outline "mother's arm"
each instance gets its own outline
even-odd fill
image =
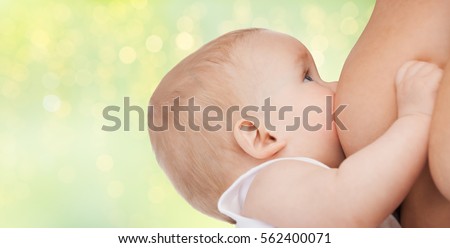
[[[348,104],[347,109],[340,115],[340,119],[349,131],[339,130],[339,136],[346,155],[349,156],[372,142],[384,132],[396,118],[396,103],[394,83],[394,77],[399,67],[408,60],[422,60],[435,63],[443,67],[449,58],[450,52],[450,0],[378,0],[368,24],[357,43],[352,50],[344,66],[338,86],[336,97],[336,107],[340,104]],[[450,205],[435,188],[427,169],[421,176],[408,197],[402,207],[402,224],[406,226],[434,226],[437,222],[441,226],[450,226]],[[448,218],[442,224],[443,214]]]
[[[432,177],[439,191],[450,201],[450,63],[448,63],[440,87],[433,117],[430,139],[429,153],[430,169]]]

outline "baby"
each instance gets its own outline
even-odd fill
[[[228,33],[210,42],[180,62],[165,76],[150,99],[149,123],[153,123],[149,130],[151,142],[158,161],[179,193],[196,209],[208,215],[233,223],[240,227],[362,227],[399,226],[391,214],[404,198],[422,169],[426,158],[429,125],[436,92],[442,72],[437,66],[425,62],[411,61],[406,63],[399,69],[396,81],[398,104],[398,118],[384,135],[354,155],[344,158],[335,128],[345,128],[345,124],[338,121],[339,111],[345,111],[345,106],[339,106],[333,114],[331,98],[334,94],[336,83],[326,83],[320,78],[311,55],[302,43],[287,35],[263,29],[247,29]]]

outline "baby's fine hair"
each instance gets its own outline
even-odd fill
[[[194,97],[196,105],[203,107],[210,106],[217,106],[224,110],[233,105],[242,104],[237,87],[241,87],[234,72],[238,69],[236,65],[239,61],[239,55],[236,51],[237,46],[244,43],[247,38],[262,29],[245,29],[228,33],[208,43],[176,65],[162,80],[150,99],[150,105],[154,108],[153,116],[149,116],[153,123],[161,123],[168,120],[169,131],[155,131],[149,130],[151,143],[157,160],[179,193],[196,209],[210,216],[233,223],[233,220],[218,212],[217,203],[221,195],[239,175],[228,169],[227,164],[238,162],[237,155],[241,152],[234,139],[231,132],[221,130],[213,132],[205,130],[195,131],[189,129],[187,115],[180,114],[178,120],[170,110],[167,118],[163,121],[162,106],[172,106],[175,98],[179,98],[181,104],[186,104],[189,98]],[[186,131],[178,131],[173,128],[176,121],[186,127]],[[201,114],[197,114],[194,118],[195,123],[203,123]]]

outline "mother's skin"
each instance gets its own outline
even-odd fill
[[[350,104],[347,108],[339,117],[349,131],[339,130],[339,136],[347,157],[373,141],[383,133],[393,122],[396,118],[396,102],[394,80],[398,68],[405,62],[409,60],[421,60],[434,63],[444,68],[450,54],[450,0],[378,0],[371,18],[363,33],[347,59],[342,72],[336,95],[336,107],[340,104]],[[450,227],[450,203],[438,190],[431,177],[428,165],[403,203],[401,210],[401,224],[405,227]],[[440,105],[436,108],[449,114],[450,109],[446,108],[450,98],[450,86],[448,86],[446,95],[440,94]],[[441,124],[433,124],[434,129],[444,129],[446,123],[450,123],[450,114],[446,118],[435,117]],[[450,192],[450,182],[443,184],[441,179],[436,178],[440,189],[447,188]],[[450,132],[446,131],[449,135],[447,147],[450,147]],[[450,152],[445,155],[450,163]],[[436,171],[432,165],[433,173]],[[445,170],[449,173],[450,169]]]

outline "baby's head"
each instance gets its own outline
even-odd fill
[[[263,29],[249,29],[235,31],[224,35],[210,42],[186,58],[173,68],[163,79],[151,97],[150,102],[149,123],[155,124],[149,128],[151,142],[158,161],[180,194],[195,208],[204,213],[217,218],[233,222],[218,211],[217,202],[222,193],[241,175],[253,167],[265,161],[280,157],[304,156],[316,159],[335,168],[344,157],[331,119],[331,97],[334,92],[335,84],[324,83],[320,78],[310,53],[299,41],[287,35]]]

